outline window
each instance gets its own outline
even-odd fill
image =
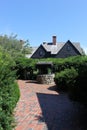
[[[42,51],[40,51],[39,54],[40,56],[44,56],[44,52]]]
[[[67,46],[67,50],[70,51],[70,46]]]

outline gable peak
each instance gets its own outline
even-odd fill
[[[66,43],[72,43],[69,39]]]

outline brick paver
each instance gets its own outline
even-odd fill
[[[43,85],[28,81],[17,80],[20,88],[21,96],[16,108],[15,109],[15,117],[17,124],[15,130],[87,130],[87,122],[86,124],[87,116],[87,110],[83,106],[76,103],[70,101],[65,93],[59,93],[55,91],[55,86],[53,85]]]

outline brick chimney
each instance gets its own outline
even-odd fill
[[[52,39],[53,41],[53,45],[56,45],[56,36],[51,37],[54,39]]]

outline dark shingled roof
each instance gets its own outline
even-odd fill
[[[72,42],[69,40],[66,42],[59,42],[54,45],[52,42],[46,43],[48,42],[43,42],[43,44],[42,44],[38,47],[33,48],[33,54],[32,52],[31,57],[38,49],[38,48],[42,46],[46,51],[46,52],[50,52],[51,55],[55,55],[59,53],[59,51],[63,48],[65,44],[69,43],[72,44],[72,47],[73,45],[82,56],[84,53],[83,49],[81,47],[79,42]]]
[[[57,54],[63,47],[66,43],[62,42],[63,43],[56,43],[56,45],[54,45],[50,43],[51,44],[47,43],[43,44],[42,45],[47,52],[51,52],[51,54]],[[81,55],[83,52],[80,46],[80,43],[76,42],[72,42],[74,43],[71,43],[79,52]]]

